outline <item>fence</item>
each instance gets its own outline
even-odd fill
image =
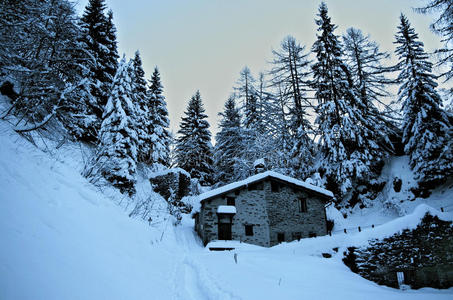
[[[373,227],[378,226],[383,224],[385,223],[382,223],[378,224],[374,224],[363,226],[357,226],[345,228],[337,230],[331,231],[329,233],[330,236],[334,234],[338,234],[343,232],[345,234],[355,232],[360,232],[364,229],[371,228],[375,228]],[[453,211],[453,204],[450,205],[439,207],[439,210],[442,212],[449,212]]]

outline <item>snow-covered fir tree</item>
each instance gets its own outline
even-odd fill
[[[136,108],[136,112],[133,118],[135,119],[137,135],[138,139],[137,158],[139,162],[146,162],[148,156],[149,156],[151,140],[150,136],[146,130],[149,117],[148,109],[147,104],[148,100],[147,91],[147,84],[145,78],[145,73],[142,66],[142,62],[139,51],[137,50],[132,61],[133,70],[134,70],[132,79],[133,85],[133,90]]]
[[[167,106],[163,93],[163,89],[158,68],[156,66],[151,78],[148,93],[148,100],[147,104],[148,108],[148,113],[147,118],[148,122],[148,130],[147,134],[149,135],[151,140],[150,147],[150,154],[148,158],[148,161],[153,164],[159,164],[168,167],[170,162],[170,146],[172,138],[169,129],[169,122]]]
[[[191,174],[192,178],[198,178],[201,185],[207,185],[212,184],[213,178],[213,151],[211,143],[211,134],[209,130],[209,125],[202,102],[201,96],[198,90],[190,100],[184,116],[180,124],[180,128],[177,133],[178,135],[175,148],[177,165]]]
[[[100,120],[103,113],[103,109],[109,96],[113,78],[116,72],[118,54],[116,48],[116,38],[115,29],[112,20],[112,15],[110,11],[108,18],[104,13],[105,8],[106,10],[105,0],[89,0],[81,20],[81,25],[84,29],[84,35],[83,40],[87,46],[87,52],[95,59],[95,63],[91,65],[92,81],[94,82],[92,94],[96,97],[96,102],[92,103],[93,109]]]
[[[128,62],[123,58],[120,64],[112,85],[112,91],[104,110],[103,121],[101,125],[100,138],[97,161],[100,171],[103,176],[123,193],[131,195],[135,194],[135,178],[137,159],[137,150],[138,142],[135,119],[134,116],[136,112],[136,102],[133,83],[134,69],[132,61]]]
[[[316,56],[316,61],[312,67],[313,71],[313,85],[318,103],[316,110],[318,114],[316,121],[320,136],[320,156],[316,167],[326,182],[326,186],[335,193],[338,201],[347,201],[352,205],[358,200],[356,195],[350,194],[359,183],[366,183],[372,173],[370,169],[373,163],[380,154],[379,148],[372,138],[374,133],[365,125],[368,121],[360,112],[363,105],[355,93],[352,77],[344,61],[340,41],[334,33],[336,26],[332,24],[325,3],[322,3],[319,8],[319,17],[316,21],[319,33],[312,49]]]
[[[220,130],[216,135],[216,144],[214,150],[214,159],[216,175],[215,181],[225,184],[243,178],[242,174],[244,169],[248,170],[248,165],[242,161],[242,156],[244,152],[243,133],[241,126],[241,115],[239,110],[236,106],[234,96],[230,96],[226,102],[225,101],[224,111],[218,114],[222,117],[219,126]]]
[[[439,57],[439,65],[443,67],[443,71],[441,75],[445,77],[445,81],[451,81],[453,78],[453,46],[452,48],[453,40],[453,5],[451,0],[430,0],[424,7],[416,9],[418,11],[424,14],[429,13],[435,13],[438,17],[430,26],[433,32],[442,37],[443,47],[436,50],[436,53]],[[449,93],[453,97],[453,88],[450,88]]]
[[[405,16],[401,14],[395,44],[397,45],[396,52],[399,58],[399,66],[401,71],[397,79],[402,83],[398,92],[399,100],[402,104],[403,116],[403,142],[405,151],[410,157],[410,165],[416,173],[421,188],[432,188],[436,184],[443,182],[447,178],[453,175],[453,151],[449,145],[449,141],[453,138],[450,134],[452,125],[449,121],[446,113],[441,107],[442,101],[436,89],[435,75],[431,74],[432,63],[428,61],[428,57],[423,48],[423,43],[419,41],[418,36]]]

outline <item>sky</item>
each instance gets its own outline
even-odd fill
[[[218,113],[223,110],[224,103],[230,95],[243,67],[248,66],[256,77],[260,71],[269,71],[272,57],[272,49],[277,49],[285,36],[292,35],[309,51],[316,37],[316,26],[314,21],[321,0],[127,0],[106,0],[107,7],[113,10],[120,56],[124,53],[131,59],[137,49],[140,51],[147,80],[156,65],[160,71],[170,117],[170,128],[176,134],[183,113],[191,96],[199,89],[201,94],[213,135],[217,132]],[[400,12],[405,14],[425,45],[425,50],[431,52],[440,47],[440,38],[429,31],[429,25],[435,16],[415,13],[412,8],[423,6],[428,0],[326,0],[332,22],[338,26],[335,33],[342,36],[349,27],[359,28],[380,44],[382,50],[390,52],[395,62],[393,41],[398,26]],[[78,0],[78,8],[81,14],[88,0]]]

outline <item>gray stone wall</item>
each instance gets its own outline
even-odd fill
[[[204,202],[199,217],[199,223],[204,225],[200,229],[201,233],[200,235],[204,243],[218,239],[218,222],[217,209],[219,205],[227,205],[227,196],[235,198],[235,204],[237,213],[232,217],[232,239],[267,247],[269,246],[269,230],[264,191],[262,190],[256,190],[250,191],[246,188],[239,191],[238,195],[233,192],[224,196],[215,198]],[[253,236],[245,236],[245,225],[253,225]]]
[[[308,237],[312,232],[318,236],[327,234],[324,202],[318,198],[311,196],[304,192],[286,185],[282,185],[279,192],[272,192],[270,180],[266,180],[261,183],[262,189],[255,189],[249,190],[246,186],[238,191],[205,201],[199,214],[198,225],[196,229],[205,244],[210,241],[218,239],[218,222],[217,209],[219,205],[227,205],[227,196],[235,198],[236,213],[232,219],[232,239],[267,247],[278,244],[278,233],[283,233],[287,242],[294,240],[297,233],[303,238]],[[298,199],[303,196],[307,201],[307,212],[299,212]],[[253,225],[253,236],[246,236],[245,231],[245,225]]]
[[[320,198],[312,196],[305,192],[299,189],[295,189],[288,185],[280,185],[279,192],[271,192],[271,181],[265,181],[266,200],[268,209],[268,215],[270,227],[270,246],[278,245],[278,233],[284,233],[284,241],[289,242],[296,239],[296,235],[300,234],[302,238],[306,238],[313,234],[320,236],[327,234],[326,219],[324,203]],[[299,212],[299,205],[298,201],[302,198],[306,199],[307,208],[307,212]]]

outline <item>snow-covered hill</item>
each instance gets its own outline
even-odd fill
[[[67,143],[57,150],[49,141],[53,154],[43,152],[10,130],[8,124],[0,123],[0,299],[10,300],[23,299],[43,300],[60,299],[304,299],[452,299],[453,289],[445,290],[423,289],[415,291],[401,291],[376,285],[351,272],[341,261],[341,250],[351,244],[365,243],[368,238],[388,235],[407,226],[414,226],[427,209],[446,218],[453,218],[448,212],[443,214],[426,206],[419,206],[414,213],[374,228],[368,228],[363,231],[309,239],[277,246],[270,249],[244,245],[232,252],[211,252],[203,248],[193,232],[191,219],[185,216],[181,226],[173,227],[167,215],[158,209],[152,224],[128,217],[126,205],[118,205],[122,196],[112,191],[99,191],[80,175],[82,168],[82,157],[77,146]],[[144,180],[139,187],[144,194],[150,188]],[[332,253],[333,257],[328,259],[321,257],[322,252]],[[355,214],[348,222],[362,222]],[[341,247],[338,254],[332,251],[332,247]],[[379,214],[375,209],[370,215]]]

